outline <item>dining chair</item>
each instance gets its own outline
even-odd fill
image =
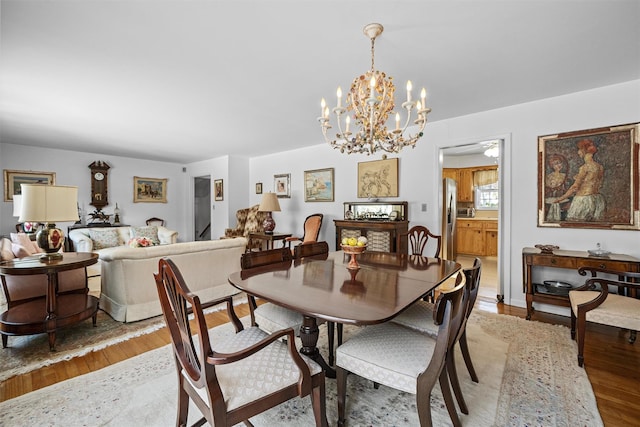
[[[301,314],[281,306],[268,302],[257,305],[254,295],[247,295],[252,326],[257,326],[265,332],[270,333],[283,329],[289,328],[293,328],[297,335],[302,324],[303,318]],[[278,263],[287,262],[291,263],[293,257],[289,248],[279,248],[270,250],[251,252],[247,252],[241,255],[241,266],[242,270],[249,270]]]
[[[232,297],[224,297],[206,305],[226,303],[228,316],[235,329],[236,333],[225,339],[215,340],[209,334],[199,297],[190,291],[177,267],[171,259],[159,259],[158,270],[154,275],[165,321],[171,337],[178,377],[178,408],[176,422],[177,427],[186,425],[190,399],[204,416],[194,426],[206,423],[217,426],[232,426],[242,422],[250,426],[250,418],[297,396],[302,398],[310,394],[316,426],[326,426],[325,375],[321,367],[309,359],[301,356],[295,347],[294,332],[291,328],[270,335],[256,327],[244,328],[234,311]],[[193,330],[188,317],[192,312],[194,325]],[[281,341],[282,337],[287,337],[288,345]]]
[[[300,242],[303,244],[310,242],[314,242],[318,240],[318,238],[322,224],[323,218],[323,214],[319,213],[316,213],[308,216],[307,217],[304,222],[304,229],[303,236],[299,237],[293,236],[285,238],[285,242],[290,249],[292,242]]]
[[[581,267],[578,271],[580,275],[591,274],[591,278],[586,281],[584,285],[570,291],[569,296],[571,308],[571,338],[575,341],[577,335],[578,355],[578,365],[583,367],[584,359],[584,348],[586,332],[586,323],[591,322],[626,329],[630,332],[629,343],[634,344],[637,332],[640,328],[640,299],[635,298],[640,289],[640,273],[611,270],[592,267]],[[618,280],[598,277],[598,273],[617,276]],[[612,293],[608,287],[617,287],[618,293]]]
[[[458,342],[467,369],[473,382],[478,384],[479,380],[474,368],[469,351],[466,333],[466,325],[476,301],[480,285],[482,263],[479,258],[475,258],[473,266],[462,270],[465,280],[466,290],[469,294],[465,316],[456,335],[454,346],[447,356],[447,366],[452,387],[462,413],[468,414],[468,409],[463,397],[457,373],[453,348]],[[432,320],[430,313],[434,313],[435,305],[427,301],[419,300],[399,315],[392,319],[392,322],[397,323],[433,337],[438,335],[438,327]]]
[[[459,273],[457,283],[453,289],[440,293],[436,305],[436,310],[432,315],[438,327],[438,334],[435,338],[410,328],[391,322],[367,326],[336,349],[338,407],[338,425],[343,427],[345,420],[347,375],[351,373],[389,387],[416,395],[416,405],[421,426],[432,426],[430,396],[437,380],[454,427],[461,426],[449,387],[446,363],[446,356],[455,341],[456,332],[464,318],[468,295]]]
[[[442,238],[442,236],[434,234],[426,227],[418,225],[410,228],[407,233],[399,233],[396,238],[396,246],[400,251],[402,239],[407,239],[408,247],[408,255],[414,255],[431,256],[431,255],[423,253],[428,244],[430,239],[435,241],[435,251],[433,252],[433,257],[440,258],[440,253]]]
[[[146,220],[146,225],[158,225],[163,226],[165,225],[165,221],[163,219],[155,217],[153,217]]]

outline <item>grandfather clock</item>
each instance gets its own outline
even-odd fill
[[[109,165],[101,161],[95,161],[89,165],[91,172],[91,200],[90,204],[97,208],[99,210],[108,204],[108,181],[107,177]]]

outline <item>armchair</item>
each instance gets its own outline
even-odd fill
[[[259,212],[259,204],[248,208],[244,208],[237,211],[236,214],[237,223],[235,228],[229,228],[225,229],[225,234],[224,238],[244,237],[248,239],[249,233],[260,233],[264,232],[264,228],[263,223],[266,217],[266,212]],[[261,246],[263,242],[258,240],[250,243],[256,247]],[[253,247],[247,249],[255,249]]]
[[[592,278],[587,280],[584,285],[569,292],[569,298],[571,306],[571,338],[575,340],[577,331],[578,357],[578,365],[583,367],[584,359],[584,349],[587,321],[630,330],[629,343],[634,344],[637,332],[640,328],[640,301],[635,295],[640,289],[640,273],[626,272],[589,267],[581,267],[578,271],[582,276],[591,273]],[[598,273],[613,275],[617,276],[618,280],[614,280],[597,276]],[[609,292],[609,286],[617,287],[618,294]]]
[[[305,220],[304,225],[304,232],[302,237],[297,237],[293,236],[291,237],[285,238],[285,242],[291,247],[291,243],[297,241],[301,242],[301,244],[317,241],[322,224],[323,214],[317,213],[308,216]]]

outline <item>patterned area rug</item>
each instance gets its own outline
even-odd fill
[[[458,363],[461,385],[471,414],[460,416],[464,426],[603,426],[586,372],[575,363],[576,345],[570,338],[568,328],[518,318],[475,311],[470,320],[467,331],[472,358],[480,379],[480,384],[472,383],[460,358]],[[33,425],[72,426],[90,425],[113,426],[169,426],[175,423],[176,393],[175,369],[170,347],[165,346],[100,370],[0,403],[0,426]],[[376,390],[371,383],[351,375],[348,380],[347,410],[349,426],[418,426],[415,396],[382,386]],[[314,425],[309,398],[292,400],[251,420],[255,426],[291,426]],[[451,425],[440,391],[436,385],[432,397],[433,424],[437,426]],[[327,414],[330,425],[336,425],[337,409],[335,380],[327,379]],[[229,324],[212,329],[213,338],[233,333]],[[345,339],[357,332],[357,328],[349,327],[345,329]],[[190,423],[197,419],[197,410],[191,407]],[[326,342],[321,338],[321,351],[326,351]]]

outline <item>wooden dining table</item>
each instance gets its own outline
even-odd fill
[[[344,324],[359,325],[370,325],[389,321],[415,302],[424,297],[461,269],[461,265],[453,261],[441,259],[395,253],[377,252],[367,252],[357,255],[358,269],[347,269],[351,257],[340,250],[323,255],[270,265],[254,269],[235,272],[228,277],[229,283],[243,292],[303,314],[303,323],[299,332],[302,345],[300,352],[318,362],[330,378],[335,378],[335,370],[325,362],[317,347],[319,334],[318,319]]]

